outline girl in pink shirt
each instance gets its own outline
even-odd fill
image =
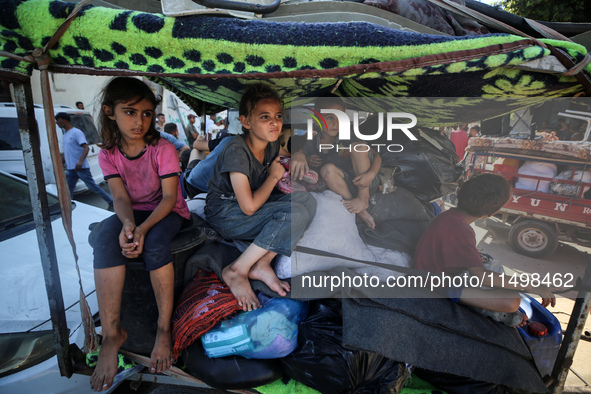
[[[103,143],[99,158],[99,163],[113,195],[115,214],[104,222],[94,247],[95,282],[102,325],[103,338],[97,364],[91,379],[91,387],[96,391],[109,390],[117,370],[117,353],[127,338],[127,334],[120,324],[121,299],[125,276],[125,265],[128,261],[141,255],[150,276],[159,312],[156,340],[151,355],[150,372],[161,372],[169,368],[172,362],[171,345],[171,319],[173,307],[173,292],[174,276],[170,246],[172,239],[180,229],[184,221],[190,217],[190,213],[181,193],[179,179],[180,167],[176,150],[170,142],[160,138],[153,121],[155,107],[159,101],[148,86],[138,79],[118,77],[112,80],[103,91],[101,112],[99,116]]]

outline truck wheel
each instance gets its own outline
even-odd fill
[[[543,257],[552,254],[556,249],[558,245],[558,240],[555,228],[548,224],[540,221],[530,220],[524,220],[512,225],[509,235],[509,240],[511,245],[515,251],[521,254],[532,257]]]

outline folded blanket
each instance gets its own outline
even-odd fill
[[[558,46],[577,63],[586,55],[586,49],[580,45],[554,40],[533,40],[512,35],[498,34],[470,37],[450,37],[413,33],[364,22],[330,23],[308,23],[274,22],[205,16],[167,17],[155,14],[87,5],[82,10],[49,53],[50,71],[100,73],[112,70],[120,74],[148,76],[179,94],[184,101],[196,109],[202,101],[208,104],[207,112],[217,112],[211,108],[236,106],[249,78],[265,78],[275,86],[283,97],[308,97],[329,93],[338,82],[337,95],[360,97],[427,97],[572,96],[584,90],[575,77],[506,68],[549,56],[551,51],[538,43],[543,42]],[[7,0],[2,2],[3,11],[0,20],[0,48],[20,56],[45,45],[74,8],[75,3],[47,0]],[[31,76],[33,63],[8,57],[0,57],[0,75],[11,79]]]
[[[344,298],[343,303],[343,342],[345,346],[372,351],[397,361],[406,362],[421,368],[472,378],[476,380],[500,384],[530,392],[546,392],[546,388],[534,364],[530,353],[517,330],[492,321],[462,306],[445,299],[407,298],[373,299],[360,299]]]

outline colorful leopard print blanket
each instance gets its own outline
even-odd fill
[[[359,97],[427,97],[574,96],[584,90],[575,77],[521,69],[515,67],[550,55],[549,44],[560,49],[577,64],[586,54],[585,48],[573,43],[554,40],[536,40],[503,34],[457,37],[428,35],[397,30],[366,22],[328,23],[286,23],[207,16],[166,17],[162,15],[107,8],[89,5],[83,8],[57,43],[49,50],[50,70],[56,72],[97,74],[144,75],[178,93],[186,103],[197,109],[202,101],[208,103],[210,109],[235,106],[246,82],[263,79],[275,85],[284,97],[317,96],[334,90],[337,95]],[[33,50],[44,46],[71,12],[76,4],[52,0],[0,0],[0,51],[0,78],[9,79],[29,77],[34,64],[8,55],[25,56]]]

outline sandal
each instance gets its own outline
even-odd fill
[[[313,170],[309,170],[305,175],[304,173],[302,180],[310,184],[316,184],[318,181],[318,174],[317,172]]]
[[[291,180],[291,177],[289,171],[286,171],[281,179],[277,183],[275,187],[282,192],[286,194],[290,194],[294,191],[306,191],[306,188],[302,185],[296,182]]]

